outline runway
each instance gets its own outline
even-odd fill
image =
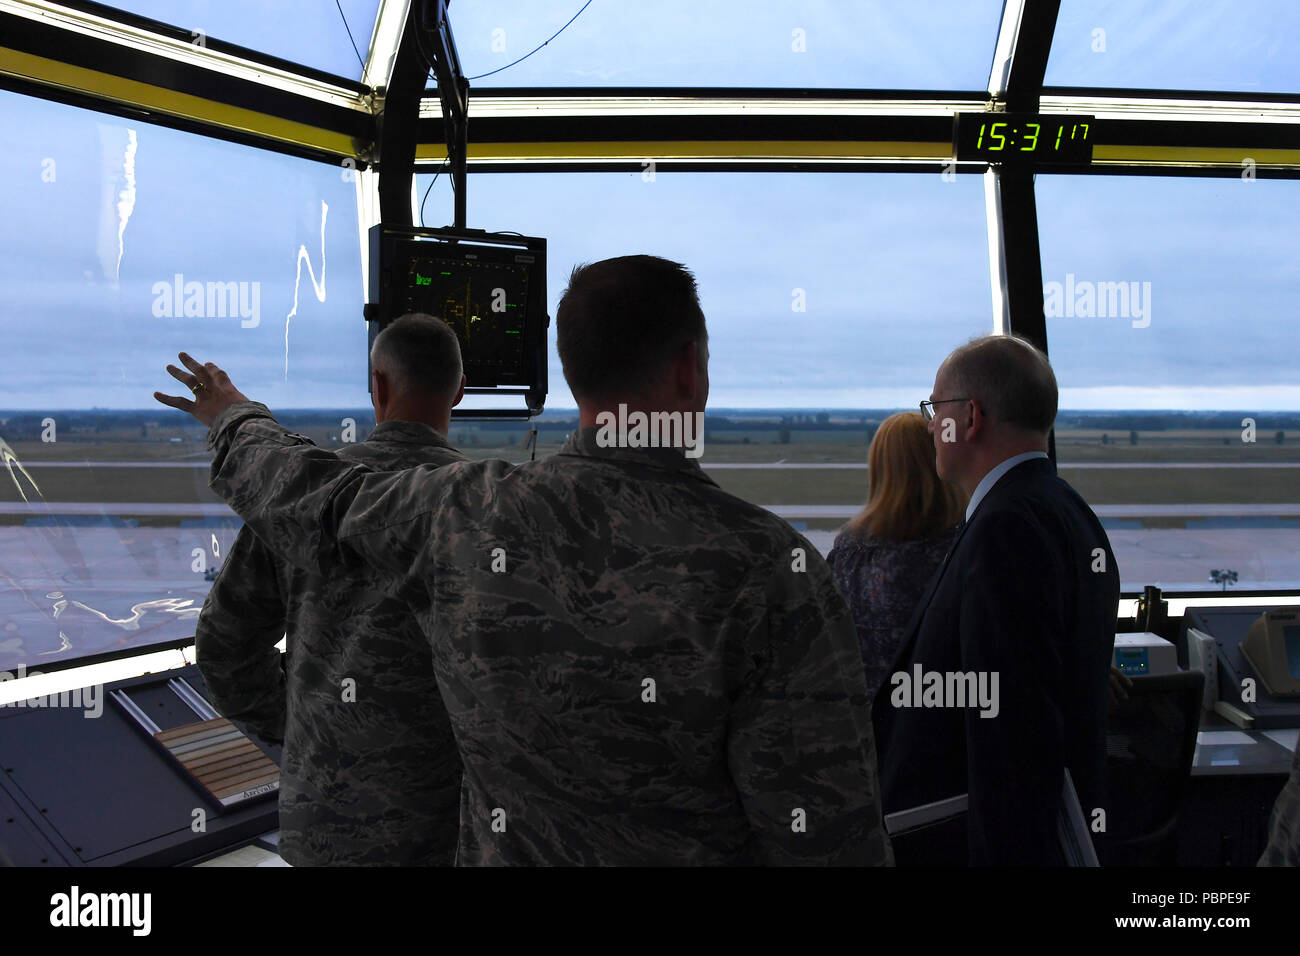
[[[134,504],[56,503],[40,523],[0,526],[0,671],[13,671],[19,663],[39,668],[42,662],[190,637],[203,600],[211,586],[202,572],[219,566],[241,524],[225,505],[147,505],[145,514],[172,514],[184,523],[167,527],[144,527],[105,514],[142,514]],[[1295,527],[1226,527],[1212,518],[1189,528],[1109,528],[1124,590],[1134,592],[1151,583],[1170,590],[1205,590],[1206,595],[1216,593],[1207,580],[1211,568],[1235,570],[1240,576],[1235,590],[1300,588],[1300,535]],[[771,508],[784,517],[846,517],[856,512],[857,506],[776,506]],[[824,556],[832,547],[835,531],[811,530],[801,532]],[[1237,514],[1277,514],[1279,506],[1218,506]],[[1146,514],[1155,506],[1112,506]]]
[[[1234,569],[1239,575],[1237,586],[1226,591],[1230,597],[1234,590],[1267,588],[1274,590],[1300,589],[1300,535],[1294,529],[1223,528],[1216,527],[1199,529],[1112,529],[1107,532],[1120,573],[1122,590],[1134,593],[1146,585],[1155,585],[1169,591],[1202,590],[1210,597],[1219,590],[1209,582],[1210,569]],[[828,555],[837,532],[810,530],[801,533],[824,555]]]

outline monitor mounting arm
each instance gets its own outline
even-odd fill
[[[466,170],[468,135],[468,81],[461,71],[447,11],[449,0],[413,0],[401,37],[388,88],[384,90],[383,109],[379,121],[378,154],[380,220],[392,226],[413,226],[411,194],[420,124],[420,109],[430,71],[435,76],[443,117],[443,126],[454,193],[454,228],[466,227]]]
[[[454,189],[454,228],[466,228],[466,173],[468,138],[468,111],[469,83],[462,72],[447,11],[450,0],[425,0],[421,4],[421,16],[415,27],[432,41],[430,57],[441,105],[449,166]]]

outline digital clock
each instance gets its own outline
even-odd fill
[[[1091,163],[1095,130],[1094,117],[1084,115],[981,112],[956,114],[954,118],[954,152],[958,161],[982,161],[994,163],[1072,164]]]

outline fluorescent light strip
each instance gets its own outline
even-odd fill
[[[1300,149],[1293,150],[1246,147],[1219,148],[1211,147],[1125,146],[1109,146],[1098,144],[1094,149],[1092,165],[1133,165],[1218,169],[1229,167],[1244,167],[1248,158],[1258,167],[1273,169],[1291,169],[1300,167]]]
[[[149,54],[209,70],[326,103],[368,113],[372,110],[360,94],[331,84],[213,50],[40,0],[0,0],[0,12],[112,43]]]
[[[547,116],[706,116],[730,115],[787,116],[951,116],[958,112],[982,111],[986,104],[981,100],[884,100],[700,98],[694,97],[476,97],[470,92],[469,118],[525,118]],[[421,101],[420,119],[440,119],[442,114],[439,99],[425,96]]]
[[[1005,0],[1002,18],[999,25],[999,31],[990,72],[988,92],[995,97],[1001,97],[1006,90],[1025,6],[1025,0]]]
[[[767,157],[695,157],[655,158],[656,163],[665,167],[686,163],[698,166],[710,166],[729,167],[751,165],[757,167],[788,163],[814,164],[818,166],[851,165],[915,165],[919,168],[932,166],[940,161],[932,159],[877,157],[847,158],[806,156],[774,156]],[[566,164],[625,166],[630,162],[647,161],[649,156],[637,161],[629,158],[605,159],[579,156],[571,157],[549,157],[482,159],[467,161],[470,171],[525,165],[534,165],[542,167]],[[431,172],[437,164],[428,164],[420,173]]]
[[[402,34],[409,12],[410,0],[381,0],[378,10],[361,82],[372,89],[387,89],[391,83],[392,73]]]
[[[470,96],[470,118],[521,118],[563,116],[741,116],[952,116],[958,112],[983,112],[987,103],[975,100],[775,99],[616,96],[608,97],[479,97]],[[1130,99],[1044,95],[1039,106],[1044,113],[1089,114],[1102,118],[1159,121],[1199,121],[1257,123],[1300,123],[1300,104],[1234,101],[1139,98]],[[438,99],[426,96],[421,100],[420,119],[441,119],[441,108]]]
[[[1300,104],[1253,102],[1246,98],[1236,101],[1096,97],[1045,95],[1040,99],[1041,112],[1079,113],[1105,119],[1160,121],[1193,121],[1286,124],[1300,123]]]

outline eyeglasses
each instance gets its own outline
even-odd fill
[[[954,398],[936,401],[938,402],[926,401],[920,402],[920,408],[924,421],[928,423],[934,419],[933,407],[938,404],[953,402],[971,401],[967,398]]]

